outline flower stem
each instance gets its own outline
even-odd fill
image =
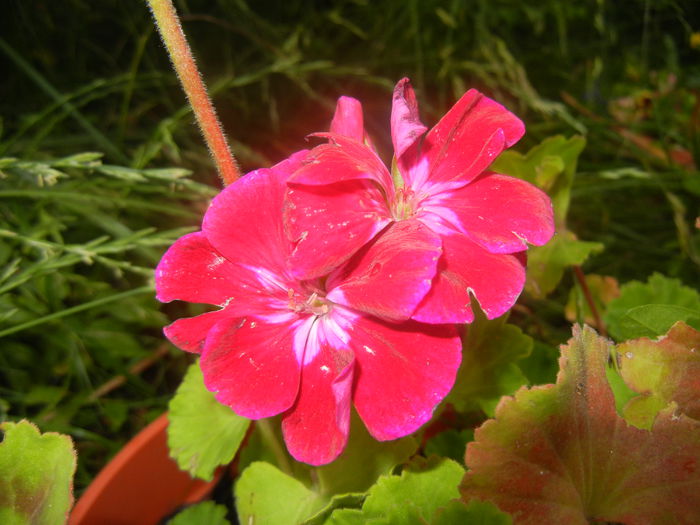
[[[585,275],[579,265],[573,265],[574,273],[583,293],[585,299],[588,305],[599,333],[603,336],[607,336],[607,330],[605,325],[596,306],[585,278]]]
[[[255,422],[258,429],[260,430],[262,439],[272,452],[276,459],[279,467],[283,472],[293,477],[293,470],[285,449],[278,438],[272,426],[271,420],[268,418],[258,420]]]
[[[229,184],[235,181],[240,175],[235,159],[228,145],[221,126],[198,70],[182,29],[176,12],[171,0],[147,0],[153,14],[155,21],[179,79],[194,113],[201,130],[224,184]]]

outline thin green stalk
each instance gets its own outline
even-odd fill
[[[123,142],[127,126],[129,113],[129,109],[136,81],[138,69],[142,59],[147,43],[151,36],[152,28],[150,28],[138,39],[133,57],[130,66],[126,84],[123,95],[120,112],[119,125],[119,129],[118,134],[120,142]]]
[[[65,109],[93,138],[104,150],[121,163],[125,164],[129,161],[124,154],[103,134],[88,121],[76,108],[71,102],[65,100],[65,96],[60,93],[35,69],[27,62],[10,46],[0,37],[0,49],[29,77],[46,93],[55,101],[61,103]]]
[[[153,287],[148,285],[120,293],[101,298],[70,308],[53,313],[0,331],[0,338],[19,332],[26,329],[40,325],[53,320],[62,318],[73,314],[117,301],[136,295],[147,293],[153,294]]]
[[[161,36],[189,102],[193,109],[195,116],[224,184],[229,184],[233,182],[241,175],[228,144],[219,121],[198,70],[182,29],[176,12],[171,0],[147,0],[154,17]]]
[[[272,452],[281,470],[287,474],[293,477],[293,471],[284,446],[280,442],[272,427],[271,419],[262,419],[255,422],[256,426],[260,431],[263,440]]]

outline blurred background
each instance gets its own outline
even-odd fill
[[[238,160],[246,171],[274,163],[309,144],[307,134],[327,129],[337,96],[349,95],[363,100],[367,128],[386,159],[391,156],[389,126],[391,90],[398,79],[408,75],[417,91],[423,122],[432,126],[463,92],[474,86],[504,104],[525,121],[528,133],[515,148],[522,153],[551,135],[586,137],[571,195],[568,227],[580,238],[605,246],[586,261],[585,272],[614,277],[620,284],[659,272],[699,288],[700,241],[694,221],[700,213],[700,2],[663,0],[535,0],[335,0],[175,0],[183,25]],[[190,358],[165,342],[161,330],[170,318],[197,313],[184,305],[159,305],[153,297],[152,271],[165,249],[179,236],[195,229],[220,183],[143,1],[3,0],[0,30],[0,420],[30,418],[42,428],[72,434],[81,456],[76,483],[82,488],[123,441],[164,410]],[[574,279],[568,274],[548,297],[524,296],[511,319],[545,346],[555,349],[571,332],[565,308]]]

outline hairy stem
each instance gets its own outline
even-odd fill
[[[195,116],[224,184],[229,184],[235,181],[240,175],[235,159],[229,147],[221,126],[198,70],[182,29],[176,12],[171,0],[147,0],[156,22],[158,29]]]

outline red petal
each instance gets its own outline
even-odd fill
[[[373,182],[364,180],[355,180],[323,186],[290,187],[284,214],[289,238],[298,242],[290,260],[291,271],[299,278],[308,279],[323,276],[347,260],[390,222],[389,213],[382,194]]]
[[[288,181],[292,184],[317,185],[324,185],[344,181],[359,179],[366,179],[373,180],[386,191],[393,191],[393,185],[390,174],[381,160],[372,149],[362,143],[344,136],[328,133],[321,133],[313,135],[327,138],[332,142],[315,147],[306,157],[303,164]]]
[[[270,169],[279,177],[285,179],[287,178],[298,169],[299,169],[305,160],[309,153],[309,150],[301,150],[292,154],[287,158],[274,165]]]
[[[412,87],[408,78],[404,78],[397,83],[393,93],[393,100],[391,118],[391,132],[394,149],[394,154],[396,158],[400,158],[407,149],[416,143],[427,130],[427,127],[420,121],[417,101]]]
[[[169,340],[176,346],[183,350],[199,354],[202,352],[206,338],[209,332],[213,327],[218,322],[231,317],[231,314],[224,309],[221,309],[189,318],[183,318],[176,321],[164,328],[164,333]]]
[[[425,201],[421,207],[424,214],[434,212],[442,217],[447,217],[453,226],[492,253],[511,253],[525,250],[528,242],[535,245],[544,245],[554,234],[554,223],[551,201],[546,194],[534,186],[517,178],[496,174],[487,174],[476,179],[471,183],[459,189],[445,192]],[[433,207],[431,200],[437,202]]]
[[[261,169],[248,174],[226,187],[212,202],[204,217],[202,229],[210,243],[229,260],[246,265],[264,268],[275,275],[282,276],[286,274],[286,259],[291,252],[292,247],[285,234],[280,211],[282,209],[287,177],[299,163],[297,159],[291,158],[272,169]]]
[[[359,252],[346,267],[340,269],[338,273],[329,277],[328,286],[331,291],[327,296],[329,300],[375,316],[387,320],[407,320],[430,288],[437,268],[437,263],[442,251],[440,238],[428,228],[416,220],[405,220],[393,224],[378,236],[374,242]]]
[[[270,312],[271,305],[275,308],[288,302],[288,289],[298,290],[298,284],[283,275],[279,275],[258,266],[244,266],[232,263],[217,252],[209,243],[203,233],[198,232],[181,237],[166,253],[156,269],[156,282],[157,298],[164,302],[179,300],[225,306],[228,317],[244,317],[248,315],[264,315]],[[173,341],[178,347],[183,345]]]
[[[484,171],[501,152],[505,148],[517,142],[524,133],[524,124],[504,107],[475,90],[469,90],[428,133],[422,145],[421,155],[427,158],[428,165],[427,172],[421,175],[433,183],[455,181],[467,183]],[[414,190],[424,183],[416,173],[410,177],[417,180],[410,183]]]
[[[475,296],[481,308],[490,320],[503,314],[512,307],[522,290],[525,280],[525,268],[520,254],[492,254],[460,233],[442,237],[443,245],[443,255],[439,263],[437,276],[433,282],[433,286],[415,312],[412,319],[429,323],[456,323],[471,322],[474,318],[470,303],[470,292]]]
[[[341,135],[355,140],[363,143],[364,137],[363,112],[361,103],[356,99],[349,97],[343,96],[338,99],[334,116],[330,128],[330,133]]]
[[[223,305],[240,290],[236,287],[237,275],[241,270],[215,250],[202,232],[196,232],[181,237],[167,250],[157,267],[155,273],[156,296],[159,301],[166,302],[176,300],[217,305]]]
[[[296,403],[284,416],[282,422],[283,435],[290,454],[297,460],[313,465],[321,465],[333,461],[343,450],[347,442],[349,428],[354,362],[351,352],[342,352],[326,345],[312,362],[303,367],[301,375],[301,386]]]
[[[433,326],[410,322],[394,325],[382,323],[367,316],[356,320],[349,344],[354,351],[357,365],[354,400],[357,411],[372,435],[379,440],[395,439],[412,433],[429,420],[436,406],[452,388],[461,359],[461,342],[454,325]]]
[[[211,331],[206,341],[200,364],[203,372],[206,387],[213,392],[218,401],[229,406],[239,415],[252,419],[274,416],[290,408],[297,397],[300,377],[300,366],[293,347],[295,329],[293,321],[272,324],[252,318],[248,319],[231,319],[220,322]]]

